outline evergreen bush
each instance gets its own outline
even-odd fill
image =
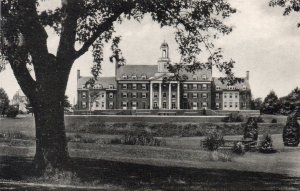
[[[14,118],[18,115],[19,111],[18,107],[10,105],[7,110],[6,112],[6,116],[10,118]]]
[[[300,137],[300,127],[297,121],[297,116],[299,116],[299,109],[297,109],[288,116],[286,125],[285,126],[283,129],[283,141],[285,146],[298,146]]]
[[[272,138],[271,135],[267,134],[265,134],[262,138],[261,142],[260,140],[259,150],[260,152],[265,153],[273,153],[277,151],[273,148],[272,142]]]
[[[245,125],[244,132],[244,139],[252,139],[253,141],[257,141],[258,135],[258,126],[256,121],[255,118],[250,117]]]
[[[271,123],[277,123],[277,119],[273,118],[271,121]]]
[[[243,143],[242,142],[238,142],[236,143],[235,143],[232,149],[233,153],[241,155],[245,154],[245,147]]]
[[[209,132],[204,141],[204,145],[203,146],[207,149],[211,151],[217,150],[220,146],[224,145],[225,142],[222,134],[220,131],[212,130],[214,131]]]

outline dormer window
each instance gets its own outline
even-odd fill
[[[206,75],[202,75],[202,79],[205,80],[207,80],[207,76]]]
[[[132,79],[135,80],[137,79],[137,76],[136,75],[132,75]]]
[[[144,81],[147,77],[144,73],[141,77]]]
[[[220,90],[220,86],[216,86],[216,90]]]
[[[127,89],[127,84],[122,84],[122,89]]]
[[[109,89],[113,89],[114,87],[111,83],[109,86]]]
[[[183,87],[183,89],[187,89],[188,85],[187,87],[187,84],[184,84]]]
[[[142,89],[145,90],[146,90],[146,84],[142,84]]]
[[[125,74],[123,74],[122,78],[124,79],[128,79],[128,76]]]
[[[244,84],[242,88],[243,90],[247,90],[247,88]]]
[[[207,88],[207,84],[203,84],[202,87],[203,90],[206,90]]]
[[[193,75],[193,80],[197,80],[197,75]]]

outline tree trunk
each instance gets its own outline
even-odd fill
[[[61,98],[54,97],[50,94],[39,98],[38,102],[33,104],[34,115],[35,119],[36,131],[36,144],[35,165],[37,170],[42,171],[46,168],[54,168],[63,169],[68,162],[69,158],[68,153],[66,136],[64,122],[64,117],[63,96],[58,96]]]

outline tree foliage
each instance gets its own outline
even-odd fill
[[[4,115],[6,112],[9,106],[9,100],[8,96],[3,88],[0,88],[0,115]]]
[[[280,109],[280,102],[275,92],[272,90],[266,97],[263,102],[261,108],[261,112],[265,114],[278,114],[278,113]]]
[[[284,115],[288,115],[294,111],[297,107],[300,107],[300,90],[297,86],[295,89],[291,91],[288,95],[280,98],[280,103],[281,107],[280,109],[280,113]]]
[[[284,145],[287,146],[298,146],[300,139],[300,126],[297,121],[297,117],[300,117],[300,108],[297,108],[288,116],[286,125],[285,126],[283,130],[283,135],[282,133]]]
[[[300,12],[300,1],[298,0],[271,0],[269,3],[269,5],[273,7],[275,6],[279,6],[284,8],[283,15],[286,15],[284,16],[291,14],[293,12]],[[298,23],[297,26],[300,27],[300,23]]]

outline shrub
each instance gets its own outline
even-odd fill
[[[269,134],[265,134],[262,138],[261,142],[260,140],[259,150],[260,152],[265,153],[273,153],[277,151],[273,148],[272,142],[272,139],[270,135]]]
[[[251,140],[256,141],[258,137],[258,126],[256,121],[255,118],[250,117],[245,125],[244,132],[244,139],[253,139]]]
[[[277,123],[277,119],[273,118],[271,121],[271,123]]]
[[[241,115],[237,113],[231,113],[230,115],[222,120],[224,122],[243,122],[244,121],[244,117]]]
[[[232,148],[233,153],[241,155],[245,154],[245,147],[243,143],[241,142],[237,142],[237,144],[236,142]]]
[[[256,122],[259,123],[264,123],[264,121],[262,117],[261,116],[257,116],[259,117],[256,117]]]
[[[154,146],[165,146],[166,144],[167,143],[163,140],[160,140],[156,138],[152,135],[144,131],[138,131],[140,132],[129,133],[125,134],[122,138],[116,138],[111,140],[110,143],[113,144],[118,144],[131,145],[135,145]]]
[[[220,146],[224,145],[225,142],[222,134],[220,133],[222,132],[216,131],[215,130],[211,132],[205,137],[204,144],[203,146],[207,149],[211,151],[217,150]]]
[[[299,125],[297,121],[297,112],[295,111],[288,116],[286,125],[285,126],[283,129],[283,141],[285,146],[298,146],[300,137],[300,129]]]
[[[9,106],[6,112],[6,116],[10,118],[15,118],[18,114],[19,111],[17,107],[15,106]]]

